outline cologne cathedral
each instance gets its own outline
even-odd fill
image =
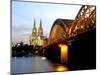
[[[29,42],[31,46],[32,45],[34,47],[39,46],[43,47],[46,43],[47,41],[47,37],[45,36],[43,36],[43,30],[42,25],[42,21],[40,19],[40,24],[37,30],[36,23],[35,19],[34,18],[33,30],[32,28],[32,33],[29,38]]]

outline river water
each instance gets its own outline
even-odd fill
[[[29,73],[33,73],[48,72],[54,72],[57,71],[55,72],[60,71],[68,71],[68,68],[65,66],[60,64],[54,63],[53,63],[47,59],[45,58],[47,57],[35,56],[33,57],[12,57],[11,62],[11,73],[14,74]]]

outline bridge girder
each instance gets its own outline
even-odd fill
[[[83,5],[79,11],[74,21],[73,21],[73,23],[70,25],[69,32],[68,32],[69,37],[72,37],[72,36],[78,35],[80,32],[82,33],[83,32],[86,31],[92,28],[94,24],[94,26],[96,25],[96,7],[95,6],[89,6],[89,5],[86,5],[85,6]],[[90,25],[91,25],[91,28],[90,28]],[[80,31],[78,31],[79,29]],[[93,23],[92,23],[93,22]],[[92,24],[92,25],[91,24]]]
[[[70,38],[76,36],[81,33],[88,31],[96,27],[96,6],[84,5],[83,4],[79,11],[76,17],[75,16],[75,20],[68,26],[70,27],[66,26],[66,25],[62,20],[61,22],[64,26],[64,31],[65,29],[64,33],[65,32],[64,34],[58,34],[61,35],[48,44],[46,45],[48,46],[60,41],[69,40],[66,42],[70,41]]]

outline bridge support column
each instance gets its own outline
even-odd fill
[[[60,59],[61,59],[61,63],[67,63],[68,59],[68,46],[64,44],[59,44],[60,50],[61,50],[61,54]]]

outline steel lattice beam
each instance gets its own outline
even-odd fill
[[[54,43],[65,40],[66,38],[66,40],[71,38],[72,37],[77,36],[77,35],[86,31],[90,30],[96,26],[96,6],[83,5],[80,9],[78,13],[75,18],[75,19],[70,25],[70,27],[64,27],[65,33],[66,34],[58,34],[62,36],[60,36],[56,39],[54,40],[50,43],[48,45],[54,44]],[[63,22],[62,20],[62,24],[66,26],[67,25],[63,23]]]

